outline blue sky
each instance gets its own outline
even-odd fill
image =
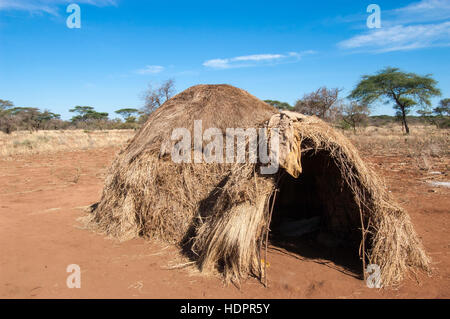
[[[175,79],[177,92],[199,83],[228,83],[244,89],[262,99],[276,99],[294,104],[295,100],[323,85],[342,88],[344,97],[356,85],[361,75],[374,73],[386,66],[398,67],[406,71],[432,75],[438,81],[444,97],[450,97],[450,0],[384,1],[284,1],[233,1],[178,1],[156,0],[147,1],[105,0],[84,0],[76,1],[54,0],[0,0],[0,99],[12,100],[16,106],[38,107],[60,113],[65,120],[73,115],[67,111],[75,105],[90,105],[113,116],[114,110],[125,107],[142,108],[142,93],[150,82],[155,85],[169,78]],[[81,29],[71,29],[66,26],[66,8],[72,2],[81,7]],[[381,29],[369,29],[365,23],[369,14],[365,11],[371,2],[381,7]],[[379,105],[373,110],[373,114],[394,114],[389,105]]]

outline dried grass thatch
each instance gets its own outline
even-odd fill
[[[325,227],[334,232],[357,233],[361,245],[354,252],[362,256],[364,263],[378,264],[381,270],[381,279],[385,286],[398,283],[411,266],[429,271],[429,262],[407,213],[395,203],[379,180],[360,158],[356,150],[346,138],[319,119],[290,112],[280,112],[244,91],[227,85],[198,85],[178,94],[153,113],[146,124],[120,153],[110,168],[101,200],[88,218],[91,226],[122,240],[143,236],[167,241],[189,249],[202,272],[218,268],[227,279],[237,282],[251,274],[263,279],[264,269],[261,264],[261,255],[271,219],[275,194],[284,173],[302,179],[302,157],[322,154],[335,169],[335,174],[319,176],[323,181],[324,201],[331,198],[324,213]],[[281,133],[281,171],[273,175],[260,175],[257,164],[174,164],[166,153],[174,142],[170,140],[172,130],[181,126],[193,130],[193,120],[203,120],[203,128],[216,127],[220,129],[257,127],[278,128]],[[332,184],[326,179],[332,176],[336,179]]]

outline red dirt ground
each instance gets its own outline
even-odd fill
[[[389,188],[398,200],[408,211],[428,253],[433,258],[433,277],[422,274],[411,276],[396,289],[368,289],[363,281],[337,270],[333,263],[322,264],[309,260],[303,260],[272,250],[268,254],[269,287],[265,288],[255,279],[247,279],[239,289],[232,285],[224,286],[220,278],[213,276],[207,277],[187,269],[168,269],[181,260],[174,246],[138,239],[122,243],[80,228],[76,219],[85,214],[85,208],[99,200],[106,171],[117,149],[101,149],[48,155],[20,156],[7,160],[0,160],[0,298],[7,298],[450,298],[450,239],[448,234],[450,217],[450,192],[448,188],[430,186],[424,181],[429,179],[428,172],[415,169],[414,160],[406,157],[366,156],[366,160],[386,181]],[[81,289],[69,289],[66,285],[66,267],[70,264],[78,264],[81,268]],[[447,164],[437,162],[440,171],[448,174]]]

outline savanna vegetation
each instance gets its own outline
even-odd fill
[[[351,129],[356,133],[358,128],[366,126],[383,126],[391,124],[401,123],[405,135],[410,133],[410,124],[434,125],[438,128],[450,128],[450,98],[441,99],[439,104],[433,107],[431,98],[442,96],[437,84],[439,83],[429,75],[421,75],[405,72],[397,68],[388,67],[372,75],[364,75],[347,98],[339,96],[343,89],[322,87],[310,93],[297,100],[293,107],[288,103],[275,100],[264,101],[281,110],[290,110],[309,115],[314,115],[342,129]],[[370,115],[378,101],[391,106],[396,111],[396,116],[382,115]],[[416,111],[418,115],[411,115],[412,111]]]
[[[174,80],[168,80],[156,87],[149,86],[143,94],[144,106],[140,109],[126,107],[122,107],[114,112],[121,118],[115,118],[111,119],[109,113],[96,110],[93,106],[75,106],[68,111],[74,114],[70,120],[62,120],[60,115],[53,113],[48,110],[40,110],[39,108],[25,107],[16,107],[12,101],[0,99],[0,131],[9,134],[15,131],[28,131],[33,132],[43,130],[76,130],[76,129],[89,130],[137,129],[145,122],[149,114],[161,105],[175,93]]]
[[[330,123],[335,127],[357,133],[360,128],[370,126],[380,127],[400,123],[405,134],[410,134],[410,125],[431,125],[437,128],[450,128],[450,98],[441,99],[438,105],[432,105],[431,98],[442,95],[438,83],[431,75],[421,75],[405,72],[397,68],[388,67],[372,75],[363,75],[348,97],[341,96],[343,89],[323,86],[312,92],[305,94],[292,105],[286,102],[275,100],[264,100],[269,104],[280,110],[290,110],[309,115],[314,115]],[[96,110],[93,106],[75,106],[69,110],[73,115],[70,120],[62,120],[60,115],[46,109],[42,110],[37,108],[31,107],[16,106],[12,101],[0,99],[0,131],[9,134],[15,131],[68,130],[80,129],[85,130],[102,130],[125,129],[135,130],[141,127],[151,113],[176,93],[174,80],[170,79],[157,86],[149,85],[142,95],[143,107],[139,109],[125,106],[117,108],[114,113],[117,117],[111,118],[109,113]],[[391,105],[396,112],[396,116],[382,115],[370,115],[375,108],[377,102]],[[411,115],[414,110],[418,115]]]

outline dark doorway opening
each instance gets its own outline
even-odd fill
[[[336,163],[327,151],[308,151],[302,154],[302,174],[296,179],[283,171],[278,186],[279,190],[274,205],[272,216],[270,239],[272,245],[305,258],[322,262],[328,260],[360,277],[362,276],[362,262],[359,257],[359,246],[361,241],[360,218],[359,209],[354,199],[353,194],[344,180]]]

